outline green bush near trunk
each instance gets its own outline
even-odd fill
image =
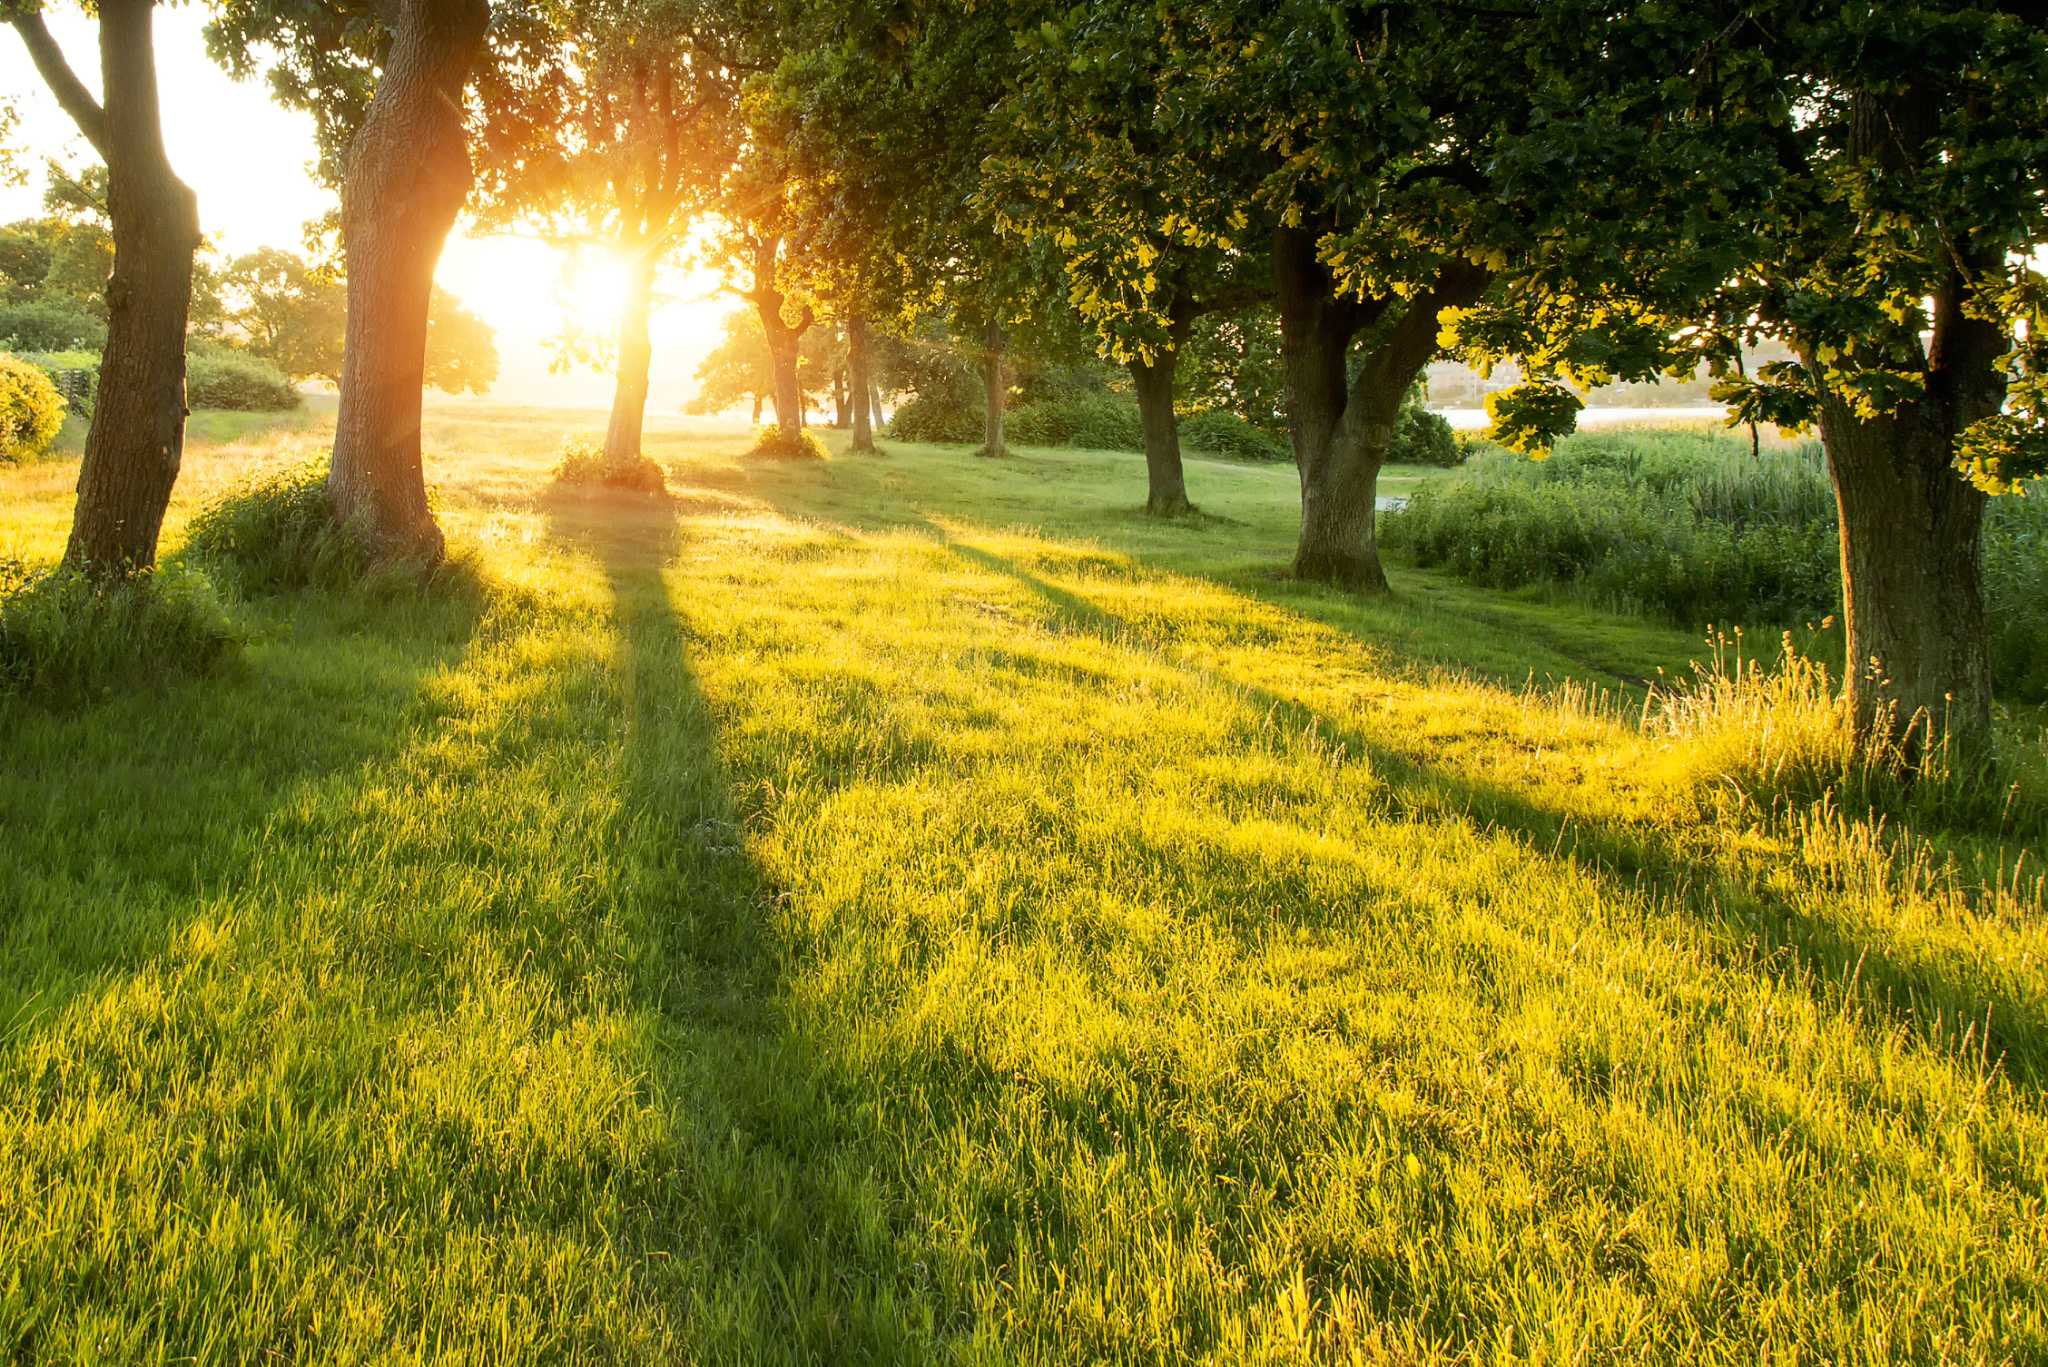
[[[251,478],[206,505],[195,517],[188,532],[187,552],[204,561],[244,594],[269,594],[315,587],[338,587],[360,580],[373,560],[365,537],[336,520],[326,487],[327,465],[323,459]]]
[[[580,440],[568,443],[553,476],[555,485],[615,489],[660,496],[666,492],[666,480],[660,464],[642,454],[623,460],[615,460],[608,456],[599,442]]]
[[[69,568],[31,568],[17,561],[0,561],[0,693],[60,703],[81,701],[125,687],[143,686],[213,670],[236,646],[240,639],[211,581],[199,568],[172,564],[143,575],[102,585]]]
[[[949,393],[918,394],[899,406],[886,426],[883,435],[899,441],[928,444],[979,443],[985,435],[985,414],[980,405],[967,403]]]
[[[1016,406],[1006,417],[1004,427],[1005,440],[1016,445],[1136,451],[1143,448],[1142,423],[1137,405],[1129,399],[1104,393],[1045,399]]]
[[[0,463],[11,464],[38,459],[48,451],[62,424],[66,405],[64,398],[43,370],[26,360],[0,352]]]
[[[1247,460],[1282,461],[1289,459],[1291,454],[1286,443],[1252,424],[1237,414],[1223,409],[1209,409],[1183,416],[1177,425],[1182,450]]]

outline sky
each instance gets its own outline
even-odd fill
[[[167,146],[175,170],[197,194],[202,225],[214,250],[228,257],[268,244],[304,252],[304,225],[334,207],[334,196],[310,172],[316,153],[311,116],[277,107],[261,79],[236,83],[206,56],[202,34],[204,8],[178,5],[154,10],[160,91]],[[443,251],[438,283],[493,326],[502,368],[491,398],[533,404],[600,407],[610,402],[610,378],[587,369],[553,375],[546,340],[558,333],[566,310],[583,329],[609,336],[616,319],[621,273],[609,259],[588,253],[573,262],[568,253],[529,237],[472,235],[460,224]],[[722,318],[737,305],[709,271],[677,268],[664,274],[651,324],[655,353],[648,414],[674,413],[695,392],[695,367],[720,339]],[[20,120],[12,141],[27,153],[28,185],[0,188],[0,223],[40,214],[45,158],[81,168],[96,158],[49,93],[15,33],[0,28],[0,91],[14,94]],[[48,21],[79,77],[98,94],[99,74],[94,23],[74,8],[53,6]]]

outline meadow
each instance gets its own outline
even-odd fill
[[[1719,779],[1711,746],[1643,724],[1653,694],[1703,653],[1700,632],[1542,595],[1508,595],[1395,562],[1393,598],[1376,602],[1285,580],[1300,498],[1292,468],[1191,459],[1192,519],[1147,520],[1141,459],[1072,449],[977,462],[960,449],[891,444],[885,457],[749,463],[745,435],[652,423],[669,499],[549,489],[549,468],[587,418],[477,403],[428,408],[428,469],[459,563],[438,579],[235,600],[246,645],[217,677],[0,708],[0,1358],[395,1361],[2048,1362],[2048,895],[2038,850],[2020,837],[1919,828],[1836,804],[1760,804]],[[174,562],[193,512],[249,475],[320,456],[332,418],[321,407],[285,422],[198,424],[164,540]],[[63,548],[76,461],[0,469],[0,554],[48,561]],[[1381,491],[1410,492],[1443,472],[1393,469]],[[2038,722],[2015,715],[2010,743],[2038,753]]]

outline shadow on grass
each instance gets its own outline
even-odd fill
[[[890,1237],[878,1237],[865,1186],[891,1164],[876,1112],[786,1018],[790,951],[775,929],[782,894],[749,852],[749,834],[772,817],[769,785],[732,774],[719,753],[719,721],[690,664],[692,634],[662,572],[681,547],[673,503],[607,498],[551,507],[550,538],[597,561],[614,601],[621,695],[621,826],[600,857],[633,860],[624,895],[630,935],[647,952],[637,971],[638,994],[654,1023],[645,1071],[661,1109],[675,1123],[674,1172],[641,1172],[647,1188],[630,1225],[613,1236],[649,1265],[689,1271],[654,1313],[686,1317],[685,1337],[713,1357],[752,1360],[916,1360],[935,1350],[915,1270],[902,1266]]]
[[[12,1042],[95,982],[148,961],[206,899],[234,892],[302,787],[400,754],[423,717],[422,690],[427,678],[461,659],[484,619],[488,598],[479,592],[423,597],[378,614],[357,594],[308,593],[244,606],[258,631],[243,659],[219,675],[58,709],[8,703],[0,714],[0,825],[9,857],[0,861],[0,1048]],[[363,631],[366,616],[380,629]]]
[[[1795,971],[1767,970],[1799,981],[1818,1001],[1833,1002],[1836,994],[1883,1017],[1922,1042],[1956,1056],[1984,1057],[2001,1064],[2010,1080],[2033,1089],[2048,1083],[2043,1037],[2048,1028],[2035,1003],[1986,984],[1962,980],[1939,966],[1907,959],[1802,913],[1789,899],[1644,826],[1561,811],[1532,801],[1509,787],[1445,771],[1409,753],[1388,747],[1292,698],[1195,664],[1175,660],[1175,666],[1210,686],[1242,694],[1297,731],[1309,732],[1367,759],[1374,775],[1386,781],[1404,810],[1456,817],[1511,834],[1531,850],[1548,851],[1550,859],[1580,859],[1621,897],[1635,891],[1666,899],[1725,929],[1724,957],[1738,966],[1789,964]],[[1118,617],[1091,600],[1048,582],[994,553],[959,542],[934,526],[930,531],[963,560],[1017,581],[1040,598],[1067,629],[1122,647],[1146,640],[1146,628]]]

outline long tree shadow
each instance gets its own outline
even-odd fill
[[[462,659],[489,612],[486,594],[463,592],[428,595],[389,608],[372,631],[362,630],[365,604],[350,593],[310,592],[292,599],[259,601],[244,608],[258,631],[244,658],[220,675],[59,709],[6,705],[7,744],[0,746],[0,826],[13,868],[0,874],[0,1048],[23,1038],[81,991],[149,961],[205,903],[239,893],[267,848],[291,839],[292,810],[301,792],[338,774],[363,770],[399,753],[435,712],[427,681]]]
[[[1783,893],[1737,873],[1647,826],[1544,806],[1512,788],[1443,769],[1419,755],[1385,745],[1293,698],[1178,658],[1173,664],[1213,687],[1239,693],[1295,730],[1315,734],[1366,760],[1404,808],[1419,815],[1458,816],[1509,834],[1554,858],[1577,858],[1619,895],[1648,891],[1724,927],[1723,954],[1732,965],[1788,962],[1797,971],[1782,973],[1824,1002],[1838,995],[1888,1018],[1915,1038],[1953,1055],[2000,1060],[2008,1078],[2032,1089],[2048,1083],[2047,1027],[2036,1002],[1983,982],[1969,981],[1934,963],[1910,960],[1802,912]],[[1037,595],[1066,629],[1124,647],[1146,640],[1146,629],[991,552],[959,541],[929,522],[930,531],[965,561],[1005,576]]]
[[[663,571],[681,540],[672,503],[601,500],[551,515],[551,536],[598,561],[617,615],[622,812],[606,855],[632,861],[622,900],[631,935],[646,951],[636,967],[637,995],[654,1022],[645,1071],[675,1129],[671,1171],[638,1174],[646,1188],[614,1240],[644,1259],[683,1274],[648,1311],[682,1318],[681,1332],[699,1354],[723,1360],[922,1360],[937,1351],[918,1273],[896,1257],[893,1238],[878,1237],[867,1185],[890,1164],[873,1109],[787,1018],[791,949],[776,927],[784,896],[750,852],[749,837],[775,817],[767,784],[734,775],[720,753],[720,719],[690,664],[694,638]]]

